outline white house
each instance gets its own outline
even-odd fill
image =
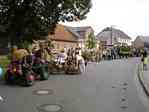
[[[88,37],[92,32],[94,35],[94,31],[92,27],[90,26],[85,26],[83,27],[67,27],[70,31],[76,35],[77,35],[78,39],[78,47],[81,47],[79,48],[84,49],[85,48],[85,44]]]
[[[104,29],[99,33],[97,34],[96,38],[98,39],[106,45],[104,46],[107,46],[120,45],[127,44],[129,47],[131,44],[131,38],[126,34],[122,31],[114,28],[108,27]]]

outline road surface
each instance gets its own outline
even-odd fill
[[[0,96],[4,99],[0,103],[0,112],[57,112],[114,112],[147,112],[146,108],[142,102],[145,101],[140,97],[144,93],[139,93],[138,90],[139,83],[135,80],[136,72],[136,66],[138,62],[138,59],[129,59],[127,60],[103,61],[97,64],[95,63],[90,63],[87,68],[85,73],[81,75],[73,75],[75,76],[67,75],[55,75],[50,77],[48,81],[36,82],[35,86],[27,88],[24,87],[3,85],[3,83],[0,84]],[[39,91],[39,93],[45,93],[49,90],[49,94],[38,95],[36,94],[38,90],[46,90],[44,91]],[[48,111],[44,111],[44,109],[47,110]]]
[[[100,74],[96,75],[96,84],[97,82],[96,88],[97,92],[96,101],[96,109],[99,110],[101,111],[99,112],[148,112],[143,103],[145,101],[143,100],[142,99],[143,93],[140,94],[140,91],[141,87],[137,79],[136,80],[137,72],[137,66],[136,66],[139,61],[138,59],[132,59],[124,60],[126,59],[122,60],[118,60],[116,61],[104,62],[100,63],[98,67],[100,68],[99,73]],[[148,100],[146,96],[145,98],[147,100]]]

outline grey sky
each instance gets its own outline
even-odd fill
[[[65,23],[66,25],[75,26],[84,26],[88,25],[92,26],[95,31],[96,34],[102,30],[104,28],[111,25],[114,27],[122,30],[129,35],[133,39],[138,35],[149,35],[149,0],[92,0],[93,4],[93,6],[90,12],[87,17],[87,19],[79,22]]]

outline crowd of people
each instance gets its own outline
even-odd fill
[[[63,49],[59,52],[56,55],[52,53],[52,49],[48,46],[48,42],[43,42],[38,44],[38,48],[37,46],[33,46],[35,47],[25,49],[21,48],[14,47],[12,54],[13,54],[12,56],[13,60],[17,60],[16,59],[20,60],[23,56],[27,55],[31,55],[34,57],[36,57],[36,61],[34,62],[38,63],[38,61],[44,61],[48,63],[49,63],[54,60],[58,64],[62,65],[66,65],[66,60],[68,66],[72,65],[72,67],[73,68],[77,67],[78,64],[82,72],[84,71],[88,61],[90,61],[83,56],[82,55],[81,49],[77,48],[71,48],[66,51]],[[146,53],[145,55],[144,52],[148,52],[148,49],[137,49],[124,46],[122,47],[114,47],[103,49],[102,51],[95,53],[96,55],[96,59],[94,59],[98,62],[102,60],[111,60],[124,58],[133,57],[139,57],[141,56],[146,57]],[[141,59],[143,60],[145,58]],[[71,67],[67,67],[70,68],[71,68]]]
[[[108,60],[119,59],[131,57],[141,57],[144,52],[144,49],[140,49],[132,48],[134,49],[127,47],[114,47],[112,48],[108,48],[103,50],[102,53],[102,60]]]
[[[62,71],[67,74],[80,74],[84,72],[86,68],[88,60],[89,61],[96,60],[96,62],[98,62],[102,60],[111,60],[124,58],[133,57],[141,57],[141,60],[143,64],[143,69],[147,71],[148,58],[149,50],[145,48],[143,49],[138,49],[127,47],[117,47],[107,48],[103,50],[99,51],[97,50],[93,51],[89,50],[83,51],[82,49],[78,48],[70,48],[66,50],[61,48],[60,52],[54,53],[53,54],[53,50],[46,40],[43,42],[39,42],[37,45],[33,46],[29,46],[25,48],[21,46],[14,46],[11,53],[11,62],[8,67],[7,74],[5,78],[7,82],[13,80],[15,80],[11,77],[14,72],[22,75],[16,75],[21,79],[25,77],[25,79],[26,77],[25,82],[30,82],[25,84],[28,85],[32,85],[34,81],[32,79],[48,80],[49,74],[53,73],[54,70],[59,71],[57,72]],[[27,81],[26,80],[28,80],[27,76],[29,76],[31,80]],[[31,72],[26,72],[26,70],[28,70]],[[0,70],[0,74],[1,76],[1,72]],[[18,82],[22,82],[22,79],[21,81]]]

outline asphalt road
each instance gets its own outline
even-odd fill
[[[116,61],[104,62],[100,63],[98,67],[100,68],[99,73],[100,74],[96,75],[96,99],[96,109],[99,110],[95,112],[148,112],[149,110],[146,109],[143,103],[145,102],[142,99],[142,95],[144,95],[142,92],[140,95],[140,91],[141,87],[137,79],[136,80],[137,72],[137,64],[139,61],[139,59],[134,58],[136,59],[120,60]],[[146,100],[149,100],[147,99],[149,98],[145,97]],[[138,88],[139,85],[139,90]]]
[[[136,64],[138,63],[138,59],[129,59],[127,60],[104,61],[97,64],[93,63],[88,65],[86,72],[81,75],[76,75],[72,76],[68,75],[59,75],[51,76],[48,81],[37,82],[34,87],[24,88],[26,87],[12,86],[4,85],[2,82],[0,85],[0,95],[3,99],[3,101],[0,101],[0,112],[49,112],[39,109],[39,107],[45,104],[55,104],[61,108],[60,112],[147,112],[147,111],[143,103],[141,103],[145,100],[141,100],[141,95],[138,91],[136,82],[135,78],[136,74]],[[37,90],[41,90],[43,89],[49,90],[49,94],[45,95],[36,95],[35,92]],[[58,110],[58,107],[48,108],[52,109]]]

